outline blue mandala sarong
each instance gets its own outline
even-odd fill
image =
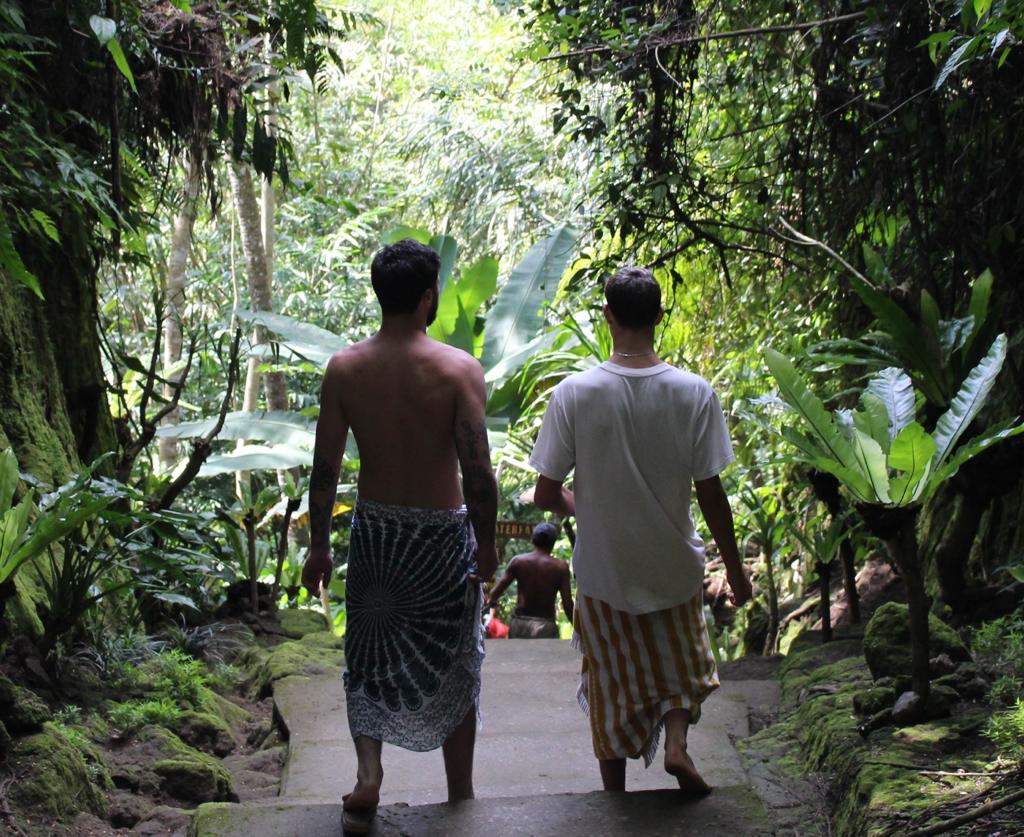
[[[434,510],[396,506],[358,499],[353,518],[346,579],[345,683],[350,731],[353,737],[362,735],[419,752],[438,748],[479,701],[481,668],[484,655],[481,619],[482,595],[479,585],[467,578],[475,570],[475,542],[466,510]]]

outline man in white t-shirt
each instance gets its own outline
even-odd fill
[[[695,530],[690,514],[691,486],[724,561],[734,603],[742,606],[753,592],[738,555],[730,507],[719,475],[734,458],[725,420],[716,395],[706,380],[662,362],[654,349],[654,331],[663,316],[660,287],[648,270],[625,266],[606,282],[604,312],[615,345],[611,360],[565,379],[554,389],[530,462],[540,474],[533,498],[540,508],[577,518],[578,530],[573,560],[578,592],[574,623],[583,658],[579,699],[590,718],[594,746],[605,790],[625,790],[625,759],[643,756],[648,767],[656,754],[662,727],[666,733],[664,766],[686,792],[709,792],[686,749],[687,728],[699,719],[701,703],[719,684],[703,614],[704,543]],[[573,491],[562,485],[574,468]]]

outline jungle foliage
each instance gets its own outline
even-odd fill
[[[765,626],[744,615],[718,633],[721,655],[784,649],[811,611],[800,604],[815,591],[824,635],[832,624],[833,576],[844,579],[843,607],[857,619],[856,568],[899,529],[915,560],[896,560],[924,606],[933,593],[968,619],[975,589],[1011,588],[1022,557],[1019,417],[1024,399],[1021,365],[1022,171],[1022,6],[1014,2],[724,4],[459,0],[456,4],[244,0],[32,3],[0,0],[0,76],[6,84],[0,175],[0,292],[18,304],[0,317],[0,382],[27,397],[0,401],[0,443],[13,449],[0,476],[0,580],[33,587],[42,643],[56,655],[118,628],[155,632],[167,623],[311,604],[298,586],[308,512],[304,497],[323,366],[334,351],[372,333],[377,321],[367,264],[380,243],[413,236],[441,254],[443,291],[431,335],[475,355],[485,369],[492,445],[506,516],[535,517],[519,498],[534,478],[525,463],[553,384],[608,357],[611,341],[599,307],[601,279],[623,262],[649,265],[662,284],[667,312],[657,336],[662,357],[707,377],[723,397],[740,461],[729,475],[750,565],[764,594]],[[260,175],[272,297],[268,311],[251,294],[236,208],[225,205],[229,163]],[[351,443],[334,512],[338,576],[323,607],[343,630],[344,557],[359,456]],[[272,406],[265,390],[243,399],[243,367],[287,381],[286,408]],[[185,348],[178,362],[162,362],[162,325],[179,317]],[[171,256],[187,263],[181,309],[167,301]],[[172,254],[177,217],[194,214],[187,251]],[[199,165],[202,201],[189,198],[192,166]],[[62,462],[44,470],[40,449],[60,449]],[[900,525],[873,526],[870,508]],[[170,464],[155,456],[159,441],[170,443]],[[822,471],[838,482],[822,494]]]

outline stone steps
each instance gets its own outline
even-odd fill
[[[687,798],[677,791],[666,790],[616,794],[597,792],[581,794],[553,794],[473,800],[456,805],[436,804],[413,806],[399,803],[380,808],[372,833],[384,837],[439,837],[443,835],[487,835],[493,837],[566,837],[577,835],[612,837],[670,837],[683,837],[720,833],[736,837],[765,837],[774,833],[759,798],[746,786],[719,787],[710,795],[700,799]],[[202,806],[191,824],[190,837],[336,837],[341,834],[341,805],[282,798],[275,800],[235,805],[219,802]]]
[[[719,828],[736,835],[770,834],[766,812],[754,791],[733,742],[750,734],[749,715],[770,712],[778,698],[777,687],[763,663],[756,670],[723,668],[724,685],[704,704],[701,722],[690,730],[690,751],[702,775],[718,790],[702,800],[686,799],[657,763],[645,770],[640,762],[627,765],[627,794],[603,794],[591,747],[589,724],[574,700],[580,659],[567,642],[556,640],[509,640],[488,643],[481,698],[483,726],[477,737],[474,777],[477,800],[448,806],[441,752],[413,753],[385,745],[383,755],[385,778],[375,835],[622,835],[703,834]],[[312,677],[290,676],[276,682],[274,690],[275,711],[290,740],[288,760],[278,799],[238,804],[215,803],[200,807],[190,833],[204,837],[278,837],[340,834],[341,796],[352,788],[356,767],[339,670]]]

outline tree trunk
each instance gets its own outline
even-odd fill
[[[269,312],[273,310],[272,299],[271,272],[263,242],[263,226],[249,167],[242,162],[232,161],[229,166],[229,175],[239,220],[240,233],[248,280],[251,310],[255,312]],[[287,393],[285,377],[281,372],[266,373],[263,380],[268,409],[287,409]],[[242,409],[255,409],[255,394],[258,390],[258,359],[250,358],[246,383],[246,403]],[[268,333],[265,327],[257,325],[254,329],[254,343],[267,343]]]
[[[886,539],[885,543],[891,557],[898,567],[907,587],[912,658],[911,673],[913,688],[923,702],[927,701],[929,693],[929,631],[928,620],[930,608],[930,599],[925,589],[924,578],[918,555],[916,529],[916,516],[911,516],[893,536]]]
[[[90,462],[102,453],[116,449],[116,437],[108,406],[97,324],[96,268],[90,230],[80,227],[77,221],[60,226],[61,245],[40,248],[16,236],[15,242],[28,269],[38,277],[46,300],[39,300],[22,286],[0,273],[0,449],[12,447],[22,470],[50,484],[61,483],[83,462]]]
[[[201,183],[201,164],[193,154],[185,154],[185,180],[181,206],[174,220],[165,289],[166,307],[163,325],[164,338],[163,345],[164,353],[163,360],[165,371],[181,361],[182,354],[182,318],[185,301],[186,275],[192,243],[192,233],[198,209],[198,200]],[[178,458],[178,445],[175,439],[159,438],[159,457],[166,471],[173,468]],[[164,424],[177,424],[179,420],[179,409],[174,409],[164,420]],[[166,374],[168,382],[180,382],[181,370]],[[169,383],[164,385],[164,394],[167,399],[173,397],[174,389]]]
[[[769,656],[775,653],[777,643],[780,624],[778,593],[774,575],[774,570],[771,553],[763,553],[762,557],[765,565],[767,585],[768,619],[768,626],[763,655]]]
[[[846,595],[851,624],[859,624],[861,620],[861,613],[859,603],[859,596],[856,585],[856,575],[855,556],[852,544],[848,536],[840,545],[840,553],[844,588]]]
[[[256,526],[255,513],[254,509],[248,509],[243,521],[246,534],[247,558],[247,571],[249,576],[250,598],[250,605],[254,615],[259,615],[257,564]]]
[[[960,611],[967,587],[966,570],[973,543],[977,536],[982,518],[987,505],[988,497],[982,498],[963,491],[959,496],[959,503],[954,506],[953,513],[943,538],[934,553],[935,568],[942,599],[955,611]]]
[[[831,607],[830,587],[831,581],[831,562],[816,561],[816,569],[818,573],[820,603],[819,601],[822,637],[822,643],[826,643],[832,640]]]

